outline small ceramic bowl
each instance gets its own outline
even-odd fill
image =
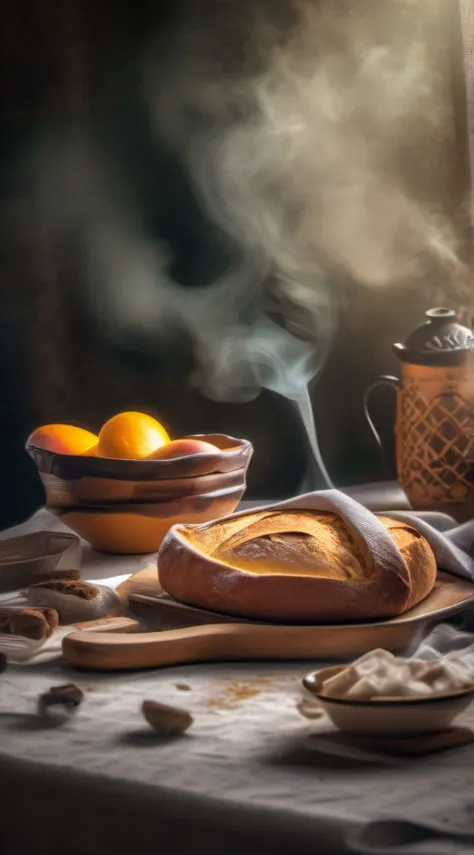
[[[234,512],[245,492],[247,471],[253,451],[250,441],[217,434],[193,436],[215,445],[219,451],[195,454],[169,460],[132,460],[63,455],[30,446],[26,449],[35,462],[46,493],[46,506],[74,531],[90,543],[96,550],[114,553],[145,553],[157,551],[169,527],[176,523],[202,523]]]
[[[404,736],[441,731],[447,729],[456,717],[468,707],[474,696],[474,684],[468,688],[447,694],[438,694],[427,697],[396,697],[388,699],[376,699],[364,701],[345,698],[329,698],[321,695],[321,689],[324,681],[342,671],[346,666],[333,666],[310,673],[303,680],[304,687],[315,696],[333,723],[342,731],[353,734],[362,735]]]

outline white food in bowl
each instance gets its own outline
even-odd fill
[[[338,673],[323,681],[318,693],[323,698],[337,698],[358,701],[397,698],[426,698],[437,695],[454,693],[470,687],[474,685],[474,670],[462,660],[452,657],[446,657],[428,662],[423,660],[399,658],[384,650],[375,650],[368,653]]]

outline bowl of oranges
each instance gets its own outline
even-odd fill
[[[27,439],[26,449],[35,462],[46,493],[46,506],[67,525],[99,551],[118,553],[147,553],[156,551],[170,526],[176,523],[202,523],[234,512],[245,491],[247,470],[253,451],[251,442],[221,434],[195,435],[172,440],[163,425],[149,414],[125,411],[109,419],[97,434],[73,425],[51,424],[37,428]]]

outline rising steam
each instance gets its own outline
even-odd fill
[[[195,344],[196,368],[193,380],[209,397],[248,401],[263,386],[297,400],[324,363],[335,328],[338,297],[342,289],[394,287],[422,281],[438,267],[457,274],[457,245],[435,192],[427,196],[421,179],[436,168],[438,129],[454,124],[443,56],[429,54],[433,27],[439,26],[440,0],[388,0],[381,2],[338,3],[313,0],[302,2],[190,2],[183,5],[180,19],[160,38],[153,39],[143,63],[143,93],[157,145],[168,147],[181,160],[204,212],[235,246],[237,260],[219,280],[204,288],[183,290],[172,280],[166,247],[150,242],[124,188],[107,186],[107,170],[84,145],[75,146],[53,165],[67,191],[72,216],[81,224],[89,269],[90,299],[96,312],[118,338],[137,330],[145,343],[175,326],[190,333]],[[49,194],[52,165],[41,171]],[[423,163],[415,158],[423,151]]]

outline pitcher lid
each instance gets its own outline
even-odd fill
[[[435,307],[425,312],[426,321],[414,330],[407,338],[404,345],[400,344],[393,344],[394,352],[404,361],[419,364],[444,365],[452,365],[458,361],[469,351],[474,354],[474,335],[471,329],[461,324],[457,319],[456,312],[451,309],[443,307]]]

